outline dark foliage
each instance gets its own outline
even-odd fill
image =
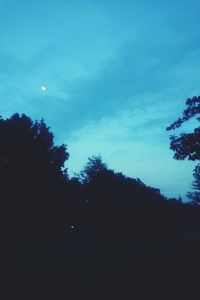
[[[183,123],[194,117],[200,113],[200,97],[196,97],[196,96],[192,98],[188,98],[186,101],[186,107],[188,107],[184,110],[182,118],[179,118],[173,123],[168,127],[167,126],[167,130],[173,130],[180,127]],[[197,116],[196,120],[200,121],[200,118]]]
[[[170,147],[174,152],[174,158],[178,160],[182,160],[186,159],[194,161],[200,161],[200,127],[196,127],[192,133],[182,133],[178,136],[171,135],[170,140]],[[166,130],[174,130],[177,128],[181,127],[182,124],[195,116],[197,121],[200,121],[200,116],[199,118],[200,110],[200,97],[194,97],[186,100],[186,108],[183,113],[183,116],[169,126]],[[197,165],[194,170],[193,174],[194,178],[193,187],[196,191],[188,193],[188,197],[193,201],[197,203],[200,202],[200,165]]]
[[[125,176],[121,173],[117,173],[109,169],[102,161],[100,156],[90,158],[87,164],[76,179],[73,179],[73,184],[76,184],[76,194],[74,194],[75,202],[77,206],[75,211],[83,211],[83,204],[85,201],[85,217],[82,224],[88,224],[95,238],[102,240],[113,241],[122,240],[126,241],[146,239],[162,239],[168,236],[175,236],[180,233],[182,224],[180,218],[181,208],[183,203],[175,199],[168,200],[160,194],[159,190],[145,185],[140,179],[133,179]]]
[[[193,174],[194,180],[192,184],[193,190],[194,190],[193,192],[189,192],[187,195],[190,200],[194,203],[192,204],[199,204],[200,200],[200,165],[198,164],[194,169]]]
[[[64,222],[64,210],[65,182],[67,178],[67,174],[64,168],[64,163],[68,156],[65,145],[55,146],[53,142],[53,135],[46,126],[43,120],[34,122],[24,114],[22,116],[15,114],[10,118],[5,120],[1,118],[0,123],[0,185],[1,207],[1,219],[3,222],[3,233],[7,238],[26,239],[43,238],[48,235],[63,230]]]

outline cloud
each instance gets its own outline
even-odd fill
[[[188,6],[187,1],[177,2],[172,5],[165,1],[153,2],[149,5],[143,0],[139,6],[136,2],[127,1],[127,6],[118,5],[114,11],[112,1],[105,10],[103,5],[92,5],[91,10],[87,14],[82,16],[77,28],[83,25],[82,33],[78,40],[72,37],[71,31],[67,28],[51,40],[44,35],[44,41],[38,46],[42,35],[38,36],[37,48],[33,48],[32,55],[28,61],[23,62],[4,52],[0,54],[2,66],[0,76],[7,76],[9,84],[20,90],[24,98],[25,108],[32,106],[34,111],[38,113],[38,117],[42,114],[58,131],[61,139],[66,132],[71,133],[92,121],[99,121],[102,117],[117,115],[119,111],[141,110],[150,105],[158,105],[162,102],[168,103],[168,107],[173,106],[171,119],[174,118],[174,108],[183,105],[183,100],[191,94],[198,92],[199,81],[198,77],[199,49],[199,33],[197,27],[197,13],[195,9],[198,4],[195,0],[191,6],[189,12],[177,15],[178,10]],[[109,42],[110,30],[106,30],[106,26],[110,25],[115,35],[119,30],[118,43],[113,43],[114,37],[109,47],[105,46]],[[48,99],[41,96],[36,90],[42,84],[48,85]],[[71,5],[69,11],[71,15],[68,22],[72,25],[73,19],[77,20],[78,13],[75,6]],[[54,6],[51,1],[48,23],[52,16]],[[63,23],[66,9],[62,2],[63,12],[61,18]],[[117,19],[122,14],[124,23],[118,24]],[[96,36],[95,29],[100,34],[104,33],[106,38]],[[89,47],[85,40],[92,42],[93,48]],[[96,16],[97,22],[92,16],[92,12]],[[66,37],[66,44],[61,40]],[[135,18],[133,19],[130,11],[134,14]],[[46,24],[42,32],[47,30]],[[55,111],[54,117],[50,109]],[[81,8],[86,13],[86,7]],[[32,17],[38,15],[35,11]],[[165,15],[165,11],[171,13]],[[91,26],[91,20],[95,23]],[[183,23],[187,20],[187,26]],[[93,46],[97,42],[98,47]],[[100,27],[104,21],[105,25]]]
[[[147,36],[146,32],[135,39],[129,39],[122,43],[121,48],[117,48],[115,54],[107,59],[103,63],[99,62],[98,66],[94,72],[83,77],[70,79],[65,77],[64,70],[58,78],[58,69],[56,65],[60,66],[63,56],[58,60],[59,55],[64,53],[51,45],[46,46],[37,53],[31,63],[29,69],[26,64],[15,60],[10,56],[2,55],[2,60],[6,66],[4,75],[11,76],[15,72],[16,84],[16,88],[23,90],[22,95],[24,99],[24,108],[29,113],[34,112],[33,116],[44,117],[56,131],[60,140],[66,136],[66,132],[69,135],[80,128],[85,126],[90,122],[97,122],[105,117],[113,116],[117,116],[120,111],[133,111],[143,118],[147,106],[156,106],[163,111],[163,106],[168,112],[168,120],[174,120],[176,108],[183,106],[184,99],[193,93],[198,91],[197,84],[197,73],[199,58],[199,49],[194,47],[193,38],[187,37],[184,41],[183,37],[176,38],[176,34],[166,34],[166,29],[163,36],[158,32],[152,32]],[[35,91],[42,84],[47,84],[49,93],[44,97]],[[22,109],[19,105],[17,109]],[[185,49],[184,53],[181,49]],[[193,72],[188,73],[192,69]]]
[[[200,35],[197,29],[197,14],[193,11],[189,14],[184,14],[178,19],[173,15],[168,18],[164,18],[160,25],[156,24],[148,24],[149,28],[144,27],[138,36],[137,33],[141,29],[136,28],[136,38],[131,37],[122,43],[121,48],[109,59],[99,66],[99,72],[92,77],[85,80],[78,80],[72,83],[71,90],[67,82],[66,91],[70,89],[72,110],[74,115],[74,123],[79,126],[92,119],[97,120],[106,115],[113,114],[122,109],[130,109],[130,105],[136,107],[141,107],[147,105],[152,105],[152,101],[156,95],[160,95],[160,101],[166,101],[171,102],[172,98],[179,97],[179,104],[190,92],[199,90],[194,88],[198,81],[197,78],[198,66],[200,62],[199,55],[200,49],[199,45]],[[182,27],[187,18],[187,26]],[[143,97],[143,102],[136,100]],[[173,11],[171,6],[169,5],[168,9]],[[192,68],[194,72],[190,72]],[[177,101],[173,102],[177,105]]]
[[[66,108],[66,117],[73,115],[72,130],[79,128],[92,120],[97,121],[106,116],[114,115],[123,110],[128,110],[145,109],[145,106],[152,105],[159,105],[163,102],[176,106],[183,104],[183,100],[191,93],[198,90],[193,79],[198,75],[194,73],[188,78],[188,73],[195,61],[200,63],[199,52],[192,47],[183,52],[182,50],[185,46],[185,41],[180,41],[177,45],[171,44],[169,40],[166,40],[161,52],[158,44],[150,38],[146,45],[143,39],[135,42],[129,41],[122,47],[120,52],[103,64],[97,74],[84,80],[79,80],[69,83],[65,82],[67,87],[63,90],[70,93],[70,98]],[[182,83],[187,80],[187,89]],[[191,55],[195,56],[191,61]],[[182,75],[182,81],[178,80]]]
[[[0,72],[1,76],[8,80],[12,79],[12,78],[16,77],[27,69],[26,65],[24,63],[17,59],[7,52],[2,50],[0,50]]]

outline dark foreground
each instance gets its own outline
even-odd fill
[[[15,252],[11,250],[5,254],[9,259],[4,260],[4,276],[12,289],[16,288],[28,293],[27,299],[38,299],[42,295],[41,299],[46,299],[49,293],[55,299],[61,299],[64,294],[64,299],[68,299],[67,295],[76,296],[81,294],[83,299],[86,299],[87,292],[91,293],[102,294],[101,299],[112,299],[112,295],[108,297],[108,293],[121,295],[120,298],[127,299],[126,294],[137,296],[131,299],[149,299],[149,297],[160,293],[161,299],[180,299],[182,293],[189,299],[194,299],[192,295],[194,293],[200,299],[200,256],[200,243],[199,239],[181,239],[179,240],[149,243],[115,244],[88,243],[82,244],[75,242],[69,245],[66,241],[60,240],[55,243],[53,241],[46,243],[41,243],[36,246],[25,245],[17,248]],[[39,291],[45,294],[38,294]]]

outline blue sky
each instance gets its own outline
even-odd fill
[[[70,175],[79,171],[89,156],[100,154],[109,167],[134,178],[139,177],[144,183],[159,188],[162,193],[170,197],[184,195],[190,188],[194,163],[186,161],[182,162],[173,160],[173,154],[169,149],[169,133],[164,129],[179,116],[184,108],[186,98],[200,94],[200,37],[199,22],[200,1],[168,0],[137,1],[119,0],[84,1],[78,0],[33,0],[0,0],[0,114],[6,118],[16,112],[28,114],[32,119],[39,119],[43,117],[54,133],[56,143],[67,143],[71,157],[67,163]],[[46,86],[46,91],[41,91],[41,86]]]

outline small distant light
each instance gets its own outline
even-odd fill
[[[41,86],[41,90],[44,91],[46,91],[46,87],[45,86]]]
[[[74,227],[75,226],[71,225],[71,229],[74,229]]]

